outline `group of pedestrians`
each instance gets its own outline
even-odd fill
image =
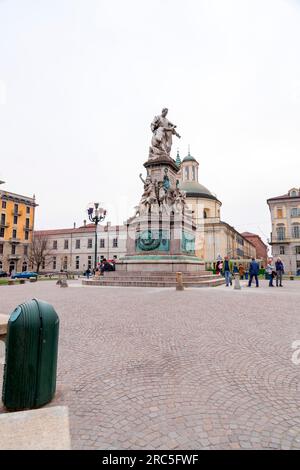
[[[267,266],[266,271],[269,277],[269,285],[270,287],[274,287],[273,281],[276,279],[276,286],[283,287],[282,282],[282,280],[284,272],[284,266],[282,260],[278,258],[274,266],[273,261],[273,260],[274,259],[270,258]]]
[[[273,266],[273,260],[271,257],[266,268],[266,272],[268,276],[269,282],[269,287],[274,287],[273,281],[276,279],[276,286],[282,287],[282,280],[284,272],[284,266],[282,261],[279,257]],[[217,262],[216,267],[216,274],[221,274],[225,277],[226,287],[232,285],[232,276],[230,262],[229,257],[226,255],[223,262],[220,258]],[[256,287],[259,287],[259,282],[258,275],[259,277],[260,268],[259,264],[253,256],[249,265],[249,274],[248,287],[251,287],[253,280],[255,280]],[[239,273],[240,279],[244,279],[245,274],[245,268],[241,263],[238,267],[235,262],[232,270],[234,275]]]
[[[106,271],[115,271],[115,260],[108,260],[105,258],[104,257],[101,261],[99,268],[98,266],[92,270],[89,267],[84,273],[88,280],[91,275],[96,276],[102,274]]]
[[[233,263],[232,273],[231,270],[230,261],[228,256],[225,256],[224,261],[224,263],[220,258],[217,262],[216,267],[216,274],[220,275],[222,274],[225,278],[226,282],[226,286],[232,285],[232,275],[239,274],[240,278],[240,279],[244,279],[245,273],[245,269],[243,265],[240,263],[238,267],[237,263]]]

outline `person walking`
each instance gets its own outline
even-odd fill
[[[282,285],[282,276],[284,273],[284,266],[282,261],[281,258],[278,258],[275,264],[276,274],[276,285],[278,288],[278,282],[280,287],[284,287]]]
[[[233,284],[232,283],[230,269],[230,265],[228,256],[225,256],[224,261],[223,267],[224,271],[224,274],[226,283],[226,287]]]
[[[221,274],[223,267],[223,261],[220,259],[219,259],[216,264],[216,274],[219,275]]]
[[[272,263],[272,259],[271,257],[268,261],[267,268],[266,266],[266,271],[268,275],[269,283],[269,287],[274,287],[273,283],[274,275],[274,269],[275,269],[273,264]]]
[[[239,271],[240,279],[243,280],[244,278],[245,270],[243,265],[241,263],[239,266]]]
[[[251,287],[252,281],[254,276],[256,282],[256,286],[258,289],[259,285],[258,279],[259,269],[259,265],[255,259],[253,257],[249,267],[249,273],[250,277],[248,285],[248,287]]]

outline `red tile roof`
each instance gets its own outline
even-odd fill
[[[257,236],[259,235],[249,232],[242,232],[241,235],[244,236]]]
[[[262,243],[267,247],[267,245],[266,245],[258,234],[256,234],[249,232],[244,232],[240,234],[242,235],[242,236],[246,238],[249,237],[254,237],[258,238],[261,242]]]

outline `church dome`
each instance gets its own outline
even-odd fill
[[[183,162],[195,161],[196,163],[196,159],[192,156],[191,157],[190,152],[188,152],[188,154],[183,160]]]
[[[217,200],[217,197],[212,194],[206,187],[199,183],[195,181],[184,181],[179,184],[179,188],[184,191],[186,192],[186,196],[189,197],[207,198],[208,199]]]

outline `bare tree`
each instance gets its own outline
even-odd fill
[[[50,248],[50,243],[49,239],[46,234],[41,233],[37,233],[39,234],[34,234],[33,240],[30,248],[29,261],[38,274],[42,264],[48,265],[51,261],[51,256],[52,251]]]

